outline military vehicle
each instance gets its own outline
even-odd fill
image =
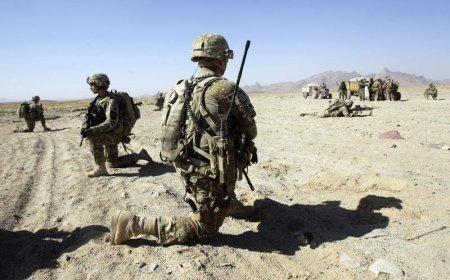
[[[308,83],[302,87],[301,92],[305,99],[309,96],[310,96],[315,99],[331,99],[332,95],[329,90],[325,83],[320,84],[320,85],[316,83]]]
[[[355,96],[359,96],[360,85],[360,80],[363,80],[363,78],[366,82],[366,86],[367,84],[368,86],[369,78],[361,76],[362,77],[356,77],[352,78],[347,81],[346,80],[346,85],[348,93],[351,97],[351,95]],[[368,96],[365,98],[369,98]]]

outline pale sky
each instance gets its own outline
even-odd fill
[[[111,88],[126,91],[133,95],[152,94],[170,89],[179,79],[191,77],[197,66],[190,61],[191,46],[196,36],[208,32],[218,33],[224,36],[235,53],[235,59],[229,62],[226,78],[235,82],[246,40],[252,41],[241,82],[242,86],[258,82],[263,85],[279,82],[296,81],[324,71],[356,71],[362,74],[377,73],[385,66],[391,70],[420,75],[433,79],[450,79],[450,1],[433,0],[425,1],[412,0],[346,1],[267,0],[189,1],[99,0],[0,0],[0,100],[27,100],[34,95],[53,100],[86,98],[93,97],[85,81],[88,75],[99,72],[107,73],[111,80]]]

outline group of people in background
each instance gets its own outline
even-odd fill
[[[339,85],[338,91],[339,93],[339,99],[345,100],[351,98],[351,95],[357,95],[361,101],[383,101],[388,100],[393,101],[397,101],[401,99],[401,95],[398,90],[399,86],[398,82],[387,76],[385,80],[370,78],[368,81],[365,77],[356,81],[342,81]]]

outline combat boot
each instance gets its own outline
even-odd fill
[[[43,127],[45,128],[42,130],[47,131],[51,131],[51,129],[47,127]]]
[[[122,243],[128,240],[132,237],[135,237],[141,234],[157,236],[157,223],[156,218],[150,217],[140,217],[133,214],[132,212],[124,210],[119,210],[112,216],[111,223],[111,230],[110,243],[113,245],[117,245]]]
[[[149,162],[153,162],[153,161],[151,157],[145,149],[141,149],[141,151],[137,154],[138,160],[145,160]]]
[[[227,209],[226,216],[230,216],[237,219],[242,219],[251,218],[255,216],[256,216],[256,210],[254,206],[245,205],[237,199],[232,199]]]
[[[89,177],[93,177],[106,176],[108,175],[108,171],[107,171],[105,163],[101,163],[103,164],[97,165],[97,167],[93,170],[85,174]]]

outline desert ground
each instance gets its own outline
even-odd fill
[[[305,99],[298,93],[282,94],[250,94],[257,113],[259,162],[249,168],[249,175],[256,189],[253,193],[244,180],[238,183],[237,194],[245,204],[255,205],[258,215],[250,220],[226,219],[219,236],[210,243],[193,243],[163,247],[158,245],[153,237],[141,237],[118,246],[108,244],[111,215],[118,209],[129,209],[143,215],[186,215],[191,209],[182,199],[184,194],[173,168],[159,161],[159,132],[160,112],[154,111],[150,101],[141,106],[142,117],[136,124],[132,144],[134,152],[145,147],[156,162],[149,164],[142,162],[128,168],[110,169],[111,176],[88,179],[84,173],[95,165],[86,142],[79,148],[82,112],[61,102],[44,105],[47,109],[48,125],[54,131],[44,132],[38,122],[34,133],[12,133],[16,127],[26,125],[13,114],[3,113],[0,117],[0,130],[2,137],[0,145],[1,178],[0,205],[0,279],[315,279],[447,279],[450,272],[450,117],[450,97],[448,93],[439,93],[439,100],[425,100],[421,92],[402,92],[402,102],[360,102],[353,96],[354,103],[374,107],[372,115],[349,118],[331,118],[299,117],[301,112],[323,111],[329,101]],[[397,130],[402,139],[380,139],[380,133]],[[79,101],[76,106],[87,106],[87,101]]]

